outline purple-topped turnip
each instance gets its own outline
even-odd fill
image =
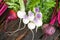
[[[32,11],[28,11],[28,16],[30,21],[33,21],[34,19],[34,13]]]
[[[32,40],[34,40],[34,34],[33,29],[35,29],[35,24],[33,22],[29,22],[31,23],[28,23],[28,27],[31,31],[33,35]]]

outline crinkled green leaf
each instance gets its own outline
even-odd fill
[[[28,0],[27,4],[26,9],[30,10],[34,10],[31,8],[38,7],[39,7],[41,12],[42,12],[43,16],[43,23],[48,23],[50,20],[52,12],[53,9],[52,9],[55,5],[56,4],[55,0]]]
[[[43,16],[43,23],[48,23],[50,20],[53,8],[54,7],[56,3],[55,0],[27,0],[27,3],[25,7],[26,11],[31,10],[33,11],[34,6],[35,7],[39,7],[41,12],[42,12]],[[20,7],[19,2],[19,0],[8,0],[7,3],[9,6],[9,8],[11,8],[17,11],[21,8],[18,7]]]
[[[16,11],[20,10],[19,9],[19,5],[15,3],[9,2],[5,2],[9,5],[8,8],[11,8],[15,10]]]
[[[20,0],[11,0],[11,2],[18,2]]]

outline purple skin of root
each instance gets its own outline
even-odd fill
[[[41,18],[41,14],[36,14],[36,16],[39,20]]]
[[[46,37],[53,35],[55,32],[55,28],[52,26],[48,24],[44,24],[42,30],[43,28],[43,31],[45,34],[43,38],[45,40],[48,38]]]
[[[34,15],[31,11],[29,12],[28,13],[29,16],[33,16]]]
[[[44,25],[44,26],[43,30],[45,34],[49,35],[53,35],[55,32],[55,28],[53,26],[49,25]],[[45,28],[45,26],[46,26],[46,27]]]
[[[28,19],[28,16],[26,14],[23,19]]]
[[[39,12],[39,8],[37,8],[39,7],[35,8],[35,12]]]

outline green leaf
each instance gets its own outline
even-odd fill
[[[12,0],[10,1],[14,3],[20,1],[18,0]]]
[[[17,11],[19,10],[19,5],[15,3],[5,2],[9,5],[8,8],[13,8],[16,12]],[[14,9],[14,8],[15,8],[16,9]]]
[[[53,8],[53,6],[54,8],[56,3],[55,0],[27,0],[27,3],[25,7],[26,12],[28,12],[28,10],[32,10],[32,12],[34,7],[39,7],[41,12],[42,12],[43,16],[43,23],[49,23],[51,16]],[[21,8],[19,7],[22,7],[20,4],[20,1],[18,0],[10,0],[6,2],[8,4],[9,8],[11,8],[17,11]],[[23,8],[23,9],[24,9],[25,8]]]
[[[35,1],[37,0],[30,0],[29,2],[28,0],[26,7],[27,5],[27,8],[31,9],[32,8],[39,4],[40,2],[40,0]]]

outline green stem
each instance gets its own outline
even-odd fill
[[[21,11],[25,11],[25,8],[23,0],[19,0],[20,8]]]

